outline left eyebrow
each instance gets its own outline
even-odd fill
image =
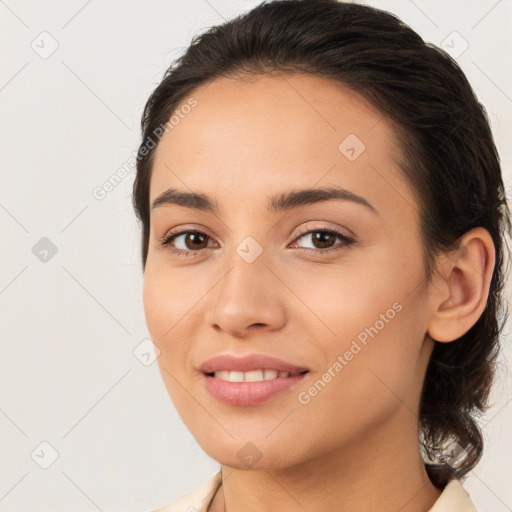
[[[378,215],[378,212],[373,205],[371,205],[367,199],[348,190],[341,187],[333,186],[314,189],[306,189],[291,191],[275,195],[270,198],[267,203],[267,210],[271,213],[277,213],[300,207],[305,205],[333,200],[339,200],[350,201],[362,205],[366,207]]]
[[[297,208],[307,205],[332,200],[339,200],[350,201],[364,206],[371,210],[375,214],[379,215],[378,211],[363,197],[341,187],[333,186],[314,189],[308,189],[294,190],[276,194],[268,198],[266,206],[268,212],[275,214]],[[157,197],[153,202],[151,209],[168,204],[172,204],[208,212],[219,215],[220,211],[219,204],[203,193],[181,191],[174,188],[169,188]]]

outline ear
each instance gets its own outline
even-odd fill
[[[486,306],[490,285],[495,263],[495,248],[490,233],[482,227],[476,227],[466,233],[461,240],[460,248],[440,258],[431,285],[430,299],[431,313],[427,329],[430,336],[433,340],[441,342],[448,342],[456,340],[466,333],[479,319]]]

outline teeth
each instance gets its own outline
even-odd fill
[[[271,370],[268,369],[264,370],[264,380],[271,380],[277,378],[279,372],[276,370]]]
[[[263,370],[255,370],[253,371],[245,372],[244,376],[244,380],[247,382],[251,382],[262,381],[264,378],[264,374]]]
[[[266,369],[264,370],[255,370],[246,372],[234,371],[218,371],[214,372],[214,377],[223,380],[231,382],[254,382],[266,380],[272,380],[279,377],[284,378],[291,376],[289,372],[279,372],[276,370]]]
[[[228,380],[231,382],[244,382],[244,372],[236,371],[232,371],[230,372],[229,373]]]

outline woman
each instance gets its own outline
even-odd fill
[[[433,512],[476,510],[460,482],[482,457],[483,441],[475,416],[485,409],[499,345],[504,264],[503,235],[511,227],[499,162],[486,114],[459,67],[447,54],[430,45],[393,15],[367,6],[324,0],[288,0],[263,3],[249,12],[196,37],[184,55],[171,66],[145,106],[133,201],[142,226],[145,313],[149,331],[160,352],[159,365],[162,377],[181,418],[207,454],[222,465],[219,474],[160,511],[369,511]]]

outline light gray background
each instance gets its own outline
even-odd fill
[[[216,471],[219,465],[204,455],[175,413],[155,363],[147,366],[146,345],[138,345],[149,337],[143,314],[139,230],[130,202],[134,171],[130,161],[140,142],[139,123],[143,105],[170,62],[180,55],[195,33],[256,5],[257,1],[211,0],[146,1],[94,0],[52,1],[0,0],[0,319],[2,356],[0,360],[0,511],[143,511],[156,507],[197,486]],[[505,0],[457,1],[387,0],[367,2],[398,14],[427,40],[439,45],[445,40],[458,53],[470,46],[457,58],[488,111],[511,193],[512,85],[510,58],[512,47],[512,2]],[[464,483],[480,511],[504,512],[512,510],[512,411],[509,370],[503,367],[493,395],[495,404],[484,419],[485,457]],[[129,172],[125,179],[101,201],[91,192],[124,165]],[[511,360],[509,322],[505,350]],[[47,237],[58,251],[54,254],[42,238]]]

